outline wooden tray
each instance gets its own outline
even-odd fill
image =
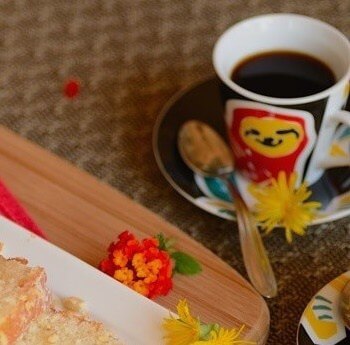
[[[92,265],[96,266],[105,253],[107,245],[124,229],[129,229],[135,232],[140,238],[156,234],[161,231],[167,235],[178,239],[181,249],[195,256],[203,264],[203,273],[194,277],[186,277],[176,276],[174,290],[166,297],[157,299],[158,303],[172,310],[180,298],[187,297],[196,315],[207,321],[216,322],[228,327],[246,325],[246,337],[261,344],[265,343],[269,326],[269,312],[265,302],[245,280],[233,269],[208,250],[178,229],[116,190],[50,153],[0,126],[0,177],[18,198],[37,222],[46,232],[50,240],[55,244]]]

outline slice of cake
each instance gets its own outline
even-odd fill
[[[43,268],[38,267],[32,268],[27,266],[27,261],[24,259],[6,259],[0,255],[0,345],[11,345],[28,327],[30,322],[36,318],[50,306],[50,294],[46,287],[46,275]]]
[[[26,333],[14,344],[19,345],[47,345],[51,344],[64,345],[123,345],[100,323],[89,320],[72,312],[51,310],[40,316],[37,320],[33,321]]]

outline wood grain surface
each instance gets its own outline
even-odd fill
[[[203,264],[203,273],[194,277],[186,277],[176,276],[174,289],[168,296],[157,299],[156,302],[173,311],[179,298],[187,298],[195,314],[200,316],[205,321],[217,322],[228,327],[246,325],[245,337],[262,344],[266,341],[269,325],[269,312],[265,302],[255,291],[237,272],[200,244],[196,242],[183,232],[113,188],[39,147],[0,126],[0,177],[11,190],[47,234],[50,241],[95,267],[104,255],[107,245],[122,231],[126,229],[134,231],[139,238],[154,235],[161,231],[167,235],[178,239],[178,248],[196,257]]]

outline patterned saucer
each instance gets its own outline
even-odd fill
[[[161,171],[169,183],[183,196],[192,203],[208,212],[225,219],[235,220],[235,207],[224,184],[219,179],[202,177],[192,173],[182,160],[177,149],[177,135],[182,124],[191,119],[195,119],[205,122],[217,130],[225,138],[226,132],[222,114],[224,110],[222,104],[217,79],[213,77],[205,81],[200,82],[174,95],[165,106],[156,122],[153,134],[153,148],[157,163]],[[335,220],[350,215],[350,167],[327,169],[322,178],[310,187],[312,191],[312,199],[320,201],[323,206],[313,224],[317,224]],[[339,126],[335,136],[335,140],[330,149],[333,157],[346,155],[350,157],[350,129],[345,126]],[[245,190],[246,181],[237,174],[231,178],[236,181],[241,191],[249,199]]]
[[[332,281],[317,293],[309,303],[304,312],[299,323],[297,339],[297,345],[346,345],[350,344],[350,330],[345,325],[340,314],[339,306],[340,294],[347,282],[350,281],[350,271],[343,274]]]

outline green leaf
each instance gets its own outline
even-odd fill
[[[163,233],[159,233],[154,237],[158,240],[159,244],[159,249],[163,250],[167,250],[166,249],[165,237]]]
[[[207,341],[210,340],[211,332],[213,331],[217,332],[219,328],[219,325],[217,324],[205,324],[201,323],[200,325],[199,332],[199,339],[203,341]]]
[[[186,275],[193,275],[201,272],[202,268],[200,264],[196,259],[189,255],[185,253],[180,251],[177,251],[171,254],[171,256],[175,262],[175,266],[174,271],[181,274]]]
[[[174,249],[173,246],[175,242],[172,238],[166,238],[163,233],[160,233],[156,235],[156,239],[158,240],[159,244],[159,249],[166,251],[170,253],[175,250]]]
[[[202,271],[202,267],[196,259],[189,255],[183,252],[175,250],[174,245],[175,241],[171,238],[166,238],[163,233],[160,233],[155,236],[159,243],[159,249],[163,250],[169,253],[169,254],[175,262],[174,272],[179,273],[185,275],[193,275],[198,273]]]

